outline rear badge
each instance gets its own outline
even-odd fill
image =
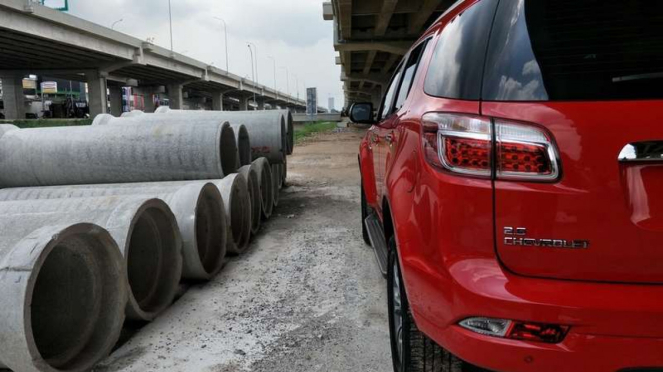
[[[504,235],[504,244],[508,246],[520,246],[545,247],[567,249],[589,249],[589,240],[576,240],[554,239],[547,239],[527,238],[527,229],[523,227],[503,227]]]

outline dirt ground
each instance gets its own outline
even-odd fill
[[[293,156],[289,157],[288,188],[282,190],[280,203],[273,218],[266,223],[246,254],[231,259],[220,275],[206,285],[194,285],[167,312],[145,327],[107,359],[96,371],[185,371],[228,372],[234,371],[279,372],[345,371],[382,372],[391,370],[386,303],[386,283],[379,273],[372,249],[363,243],[360,230],[359,177],[357,166],[357,151],[362,132],[354,130],[320,134],[296,148]]]

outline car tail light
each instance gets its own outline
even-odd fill
[[[422,117],[424,151],[427,161],[434,166],[456,173],[488,178],[494,176],[498,179],[513,179],[539,181],[550,181],[558,179],[559,171],[557,151],[550,135],[542,129],[531,125],[502,121],[480,116],[442,113],[427,113]]]
[[[552,343],[558,343],[562,342],[571,327],[552,324],[534,323],[482,317],[473,317],[462,320],[459,324],[462,327],[476,333],[489,336],[511,339],[537,342]]]

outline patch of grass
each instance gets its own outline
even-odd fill
[[[295,143],[299,143],[304,139],[316,133],[325,132],[331,131],[336,128],[336,122],[314,122],[312,123],[307,123],[301,126],[295,128],[294,133]]]
[[[52,127],[73,126],[92,125],[92,119],[26,119],[24,120],[0,120],[0,124],[11,124],[15,125],[20,128],[33,128]]]

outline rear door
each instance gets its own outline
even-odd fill
[[[522,275],[577,280],[644,283],[663,283],[663,18],[663,3],[643,0],[589,2],[570,0],[501,0],[489,46],[482,95],[482,114],[495,118],[496,123],[505,120],[529,124],[547,131],[556,145],[560,170],[558,179],[550,181],[496,179],[495,184],[496,249],[503,264],[511,270]],[[512,159],[525,165],[529,159]]]

